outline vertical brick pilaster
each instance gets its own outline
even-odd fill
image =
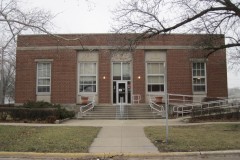
[[[133,54],[133,94],[140,94],[142,98],[141,101],[141,103],[145,103],[145,92],[146,94],[145,85],[145,57],[144,50],[136,50]],[[140,79],[138,78],[140,75]]]
[[[98,65],[99,71],[99,77],[98,94],[99,100],[98,98],[99,103],[106,104],[104,103],[110,104],[111,102],[111,58],[110,51],[106,50],[100,50],[99,53],[99,67]],[[105,76],[105,79],[102,78]]]

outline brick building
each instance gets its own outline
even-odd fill
[[[226,54],[226,50],[220,50],[205,58],[209,51],[196,47],[205,42],[207,35],[193,35],[179,34],[161,35],[138,43],[134,50],[130,50],[127,46],[130,37],[133,38],[134,34],[129,35],[123,34],[82,34],[80,35],[60,35],[62,38],[56,36],[42,35],[20,35],[18,38],[16,60],[16,104],[20,104],[29,100],[38,101],[42,100],[54,103],[66,104],[70,105],[80,103],[80,96],[95,95],[97,104],[118,104],[121,96],[125,104],[130,104],[132,100],[132,95],[138,94],[141,95],[141,103],[147,103],[149,94],[159,96],[163,95],[166,87],[168,93],[191,95],[204,95],[210,97],[227,97],[227,83]],[[224,36],[220,35],[212,35],[210,39],[214,39],[215,45],[224,44]]]

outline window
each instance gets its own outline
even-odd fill
[[[50,93],[51,87],[51,63],[47,62],[40,62],[38,63],[37,64],[37,93]]]
[[[205,67],[205,63],[203,62],[194,62],[192,66],[193,68],[192,67],[193,83],[193,92],[205,92],[206,88],[206,76],[205,71],[206,71]]]
[[[130,72],[131,74],[130,70],[131,72],[130,67],[130,63],[120,62],[118,63],[113,63],[113,80],[129,80],[131,79]]]
[[[148,92],[164,92],[164,63],[147,63],[147,84]]]
[[[96,63],[79,63],[79,92],[96,92]]]

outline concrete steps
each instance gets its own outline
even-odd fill
[[[124,111],[121,115],[120,111],[120,107],[117,105],[115,106],[95,106],[94,110],[86,113],[81,117],[78,118],[83,119],[89,120],[100,119],[161,119],[162,117],[162,116],[155,112],[152,112],[148,105],[128,105],[124,106]]]

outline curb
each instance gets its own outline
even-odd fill
[[[224,155],[238,155],[240,158],[240,150],[225,150],[221,151],[209,151],[189,152],[163,152],[154,154],[142,153],[144,154],[126,153],[46,153],[26,152],[0,152],[0,158],[4,158],[9,157],[14,158],[18,157],[19,158],[90,158],[90,157],[104,158],[123,157],[149,157],[149,158],[152,157],[152,158],[157,157],[185,157],[194,156],[199,157],[197,156]]]

